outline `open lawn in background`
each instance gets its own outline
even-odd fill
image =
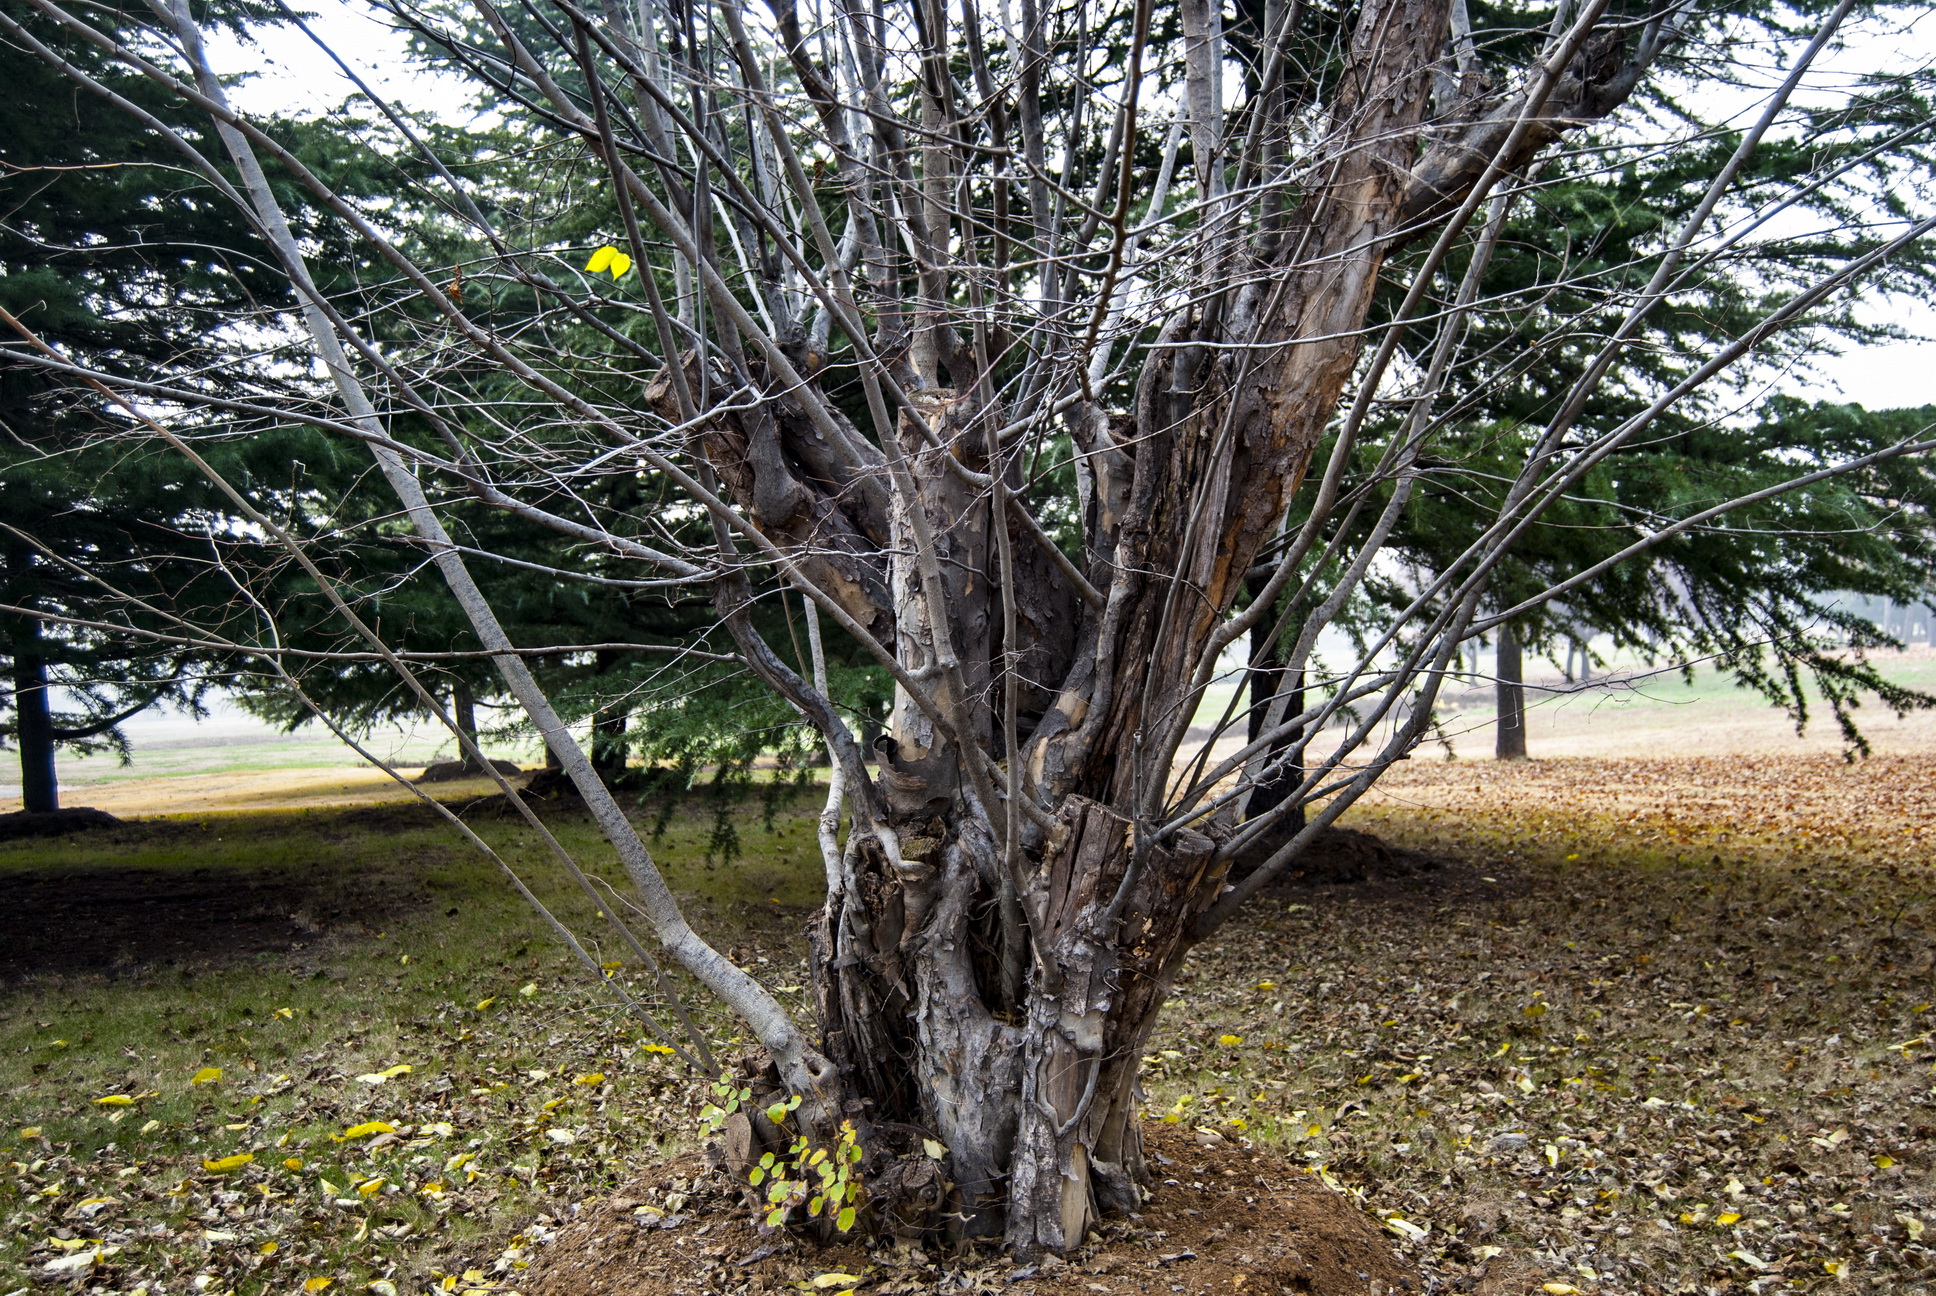
[[[1637,1292],[1930,1291],[1936,1263],[1936,1070],[1930,853],[1936,761],[1801,758],[1409,763],[1352,822],[1446,862],[1412,878],[1278,889],[1189,961],[1149,1060],[1147,1119],[1276,1152],[1364,1204],[1409,1259],[1454,1290]],[[67,1280],[102,1292],[511,1291],[549,1233],[637,1170],[695,1142],[703,1087],[623,1011],[613,987],[659,1008],[655,979],[608,946],[606,987],[571,962],[493,870],[420,809],[378,808],[149,821],[102,834],[0,846],[5,886],[34,900],[8,912],[12,957],[0,1003],[6,1290]],[[717,818],[702,802],[674,815],[657,851],[700,928],[785,996],[803,983],[798,937],[819,887],[810,788],[766,817],[756,801],[734,809],[740,857],[706,862]],[[477,801],[468,816],[579,930],[596,930],[589,900],[558,887],[530,828]],[[163,952],[118,916],[144,892],[201,905],[200,947]],[[554,812],[555,832],[606,880],[618,881],[587,820]]]

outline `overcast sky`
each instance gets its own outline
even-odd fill
[[[467,113],[471,88],[459,79],[427,75],[409,65],[404,39],[357,0],[313,0],[312,28],[374,88],[415,109],[462,120]],[[321,113],[341,103],[354,89],[298,30],[269,31],[250,47],[230,39],[213,45],[211,53],[221,72],[252,72],[251,81],[235,93],[238,104],[252,111],[270,113]],[[1936,341],[1920,340],[1888,345],[1848,348],[1846,355],[1820,363],[1821,380],[1790,374],[1775,385],[1809,398],[1854,400],[1873,409],[1936,404]],[[1871,34],[1819,65],[1825,82],[1833,84],[1842,70],[1875,69],[1879,61],[1899,69],[1936,63],[1936,12],[1926,12],[1899,29]],[[1922,338],[1936,337],[1936,303],[1879,297],[1866,308],[1872,321],[1895,324]]]

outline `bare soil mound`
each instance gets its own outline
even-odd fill
[[[740,1197],[698,1157],[684,1158],[637,1182],[560,1231],[534,1259],[521,1287],[532,1296],[685,1296],[706,1292],[735,1296],[796,1291],[829,1273],[856,1275],[862,1296],[952,1291],[1028,1296],[1089,1292],[1328,1296],[1394,1296],[1422,1291],[1420,1278],[1406,1269],[1372,1219],[1350,1200],[1283,1161],[1221,1141],[1206,1147],[1196,1135],[1164,1127],[1152,1139],[1152,1166],[1161,1177],[1142,1211],[1104,1227],[1099,1241],[1067,1258],[1022,1266],[984,1250],[949,1256],[935,1248],[883,1245],[871,1252],[857,1243],[821,1248],[783,1233],[757,1231]]]
[[[455,781],[482,776],[482,770],[465,760],[452,760],[433,763],[425,768],[414,781],[420,784]],[[508,777],[521,774],[523,769],[514,762],[500,759],[492,759],[489,764],[498,773]]]
[[[1274,886],[1339,885],[1408,877],[1439,869],[1444,861],[1435,855],[1390,844],[1367,832],[1333,826],[1323,829],[1289,864]],[[1241,853],[1233,862],[1233,876],[1242,877],[1262,866],[1275,852],[1292,839],[1292,833],[1270,835]]]
[[[80,832],[121,826],[123,821],[104,811],[86,807],[77,807],[43,812],[18,811],[0,814],[0,841],[8,841],[65,835]]]

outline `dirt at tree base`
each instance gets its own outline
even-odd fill
[[[0,907],[0,983],[31,976],[135,973],[165,966],[209,966],[308,947],[336,931],[361,932],[425,902],[413,879],[370,871],[319,877],[301,870],[249,872],[221,869],[96,868],[8,872],[4,881],[7,904]]]
[[[1273,889],[1313,885],[1335,885],[1398,879],[1436,870],[1444,863],[1438,856],[1390,844],[1376,836],[1359,830],[1329,826],[1319,831],[1272,885]],[[1289,831],[1271,834],[1237,855],[1232,863],[1232,876],[1240,878],[1260,867],[1296,835]]]
[[[123,821],[104,811],[88,807],[76,807],[49,811],[17,811],[0,814],[0,842],[66,835],[86,831],[123,826]]]
[[[455,781],[487,776],[483,769],[465,760],[450,760],[431,763],[413,781],[420,784]],[[515,762],[493,758],[488,762],[495,772],[508,777],[519,775],[525,772]]]
[[[1419,1276],[1404,1265],[1374,1220],[1354,1203],[1289,1162],[1219,1140],[1210,1146],[1192,1132],[1151,1123],[1151,1167],[1157,1178],[1151,1198],[1135,1215],[1103,1225],[1100,1241],[1067,1258],[1022,1265],[989,1249],[951,1256],[937,1245],[822,1246],[778,1232],[759,1232],[742,1199],[697,1155],[672,1162],[592,1207],[536,1252],[519,1288],[530,1296],[740,1296],[797,1291],[825,1273],[855,1274],[863,1281],[823,1288],[832,1293],[856,1285],[862,1296],[945,1291],[1040,1296],[1096,1292],[1327,1296],[1395,1296],[1424,1290]]]

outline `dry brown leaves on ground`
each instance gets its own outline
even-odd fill
[[[1133,1262],[1100,1274],[1081,1256],[1047,1291],[1149,1279],[1184,1249],[1232,1267],[1186,1292],[1232,1291],[1250,1241],[1233,1230],[1210,1252],[1187,1231],[1197,1183],[1331,1184],[1436,1290],[1515,1296],[1570,1289],[1596,1295],[1936,1292],[1936,920],[1929,832],[1936,761],[1888,757],[1862,764],[1757,758],[1406,765],[1354,825],[1464,862],[1401,880],[1285,891],[1262,900],[1187,964],[1147,1065],[1151,1124],[1212,1134],[1277,1158],[1282,1173],[1166,1174],[1149,1256],[1129,1234],[1114,1243]],[[377,979],[338,1032],[300,1041],[273,1065],[271,1037],[304,1023],[271,1016],[272,997],[235,1022],[224,1081],[191,1090],[185,1073],[158,1082],[147,1059],[125,1061],[128,1108],[98,1107],[55,1050],[42,1083],[9,1096],[15,1112],[48,1134],[15,1132],[0,1201],[21,1262],[19,1281],[165,1296],[295,1291],[318,1279],[382,1296],[527,1290],[548,1241],[610,1210],[617,1189],[692,1125],[699,1092],[564,970],[507,963],[491,970],[497,1003],[453,960],[444,1007],[397,1015]],[[1009,1282],[1012,1267],[889,1251],[867,1257],[861,1293]],[[798,951],[776,929],[747,937],[741,961],[790,986],[799,983]],[[660,1234],[689,1237],[698,1268],[756,1254],[697,1220]],[[332,1139],[371,1119],[397,1125],[396,1136]],[[379,1086],[358,1079],[401,1059],[417,1065]],[[399,972],[394,944],[374,943],[370,960]],[[206,1166],[246,1152],[256,1160],[227,1172]]]

